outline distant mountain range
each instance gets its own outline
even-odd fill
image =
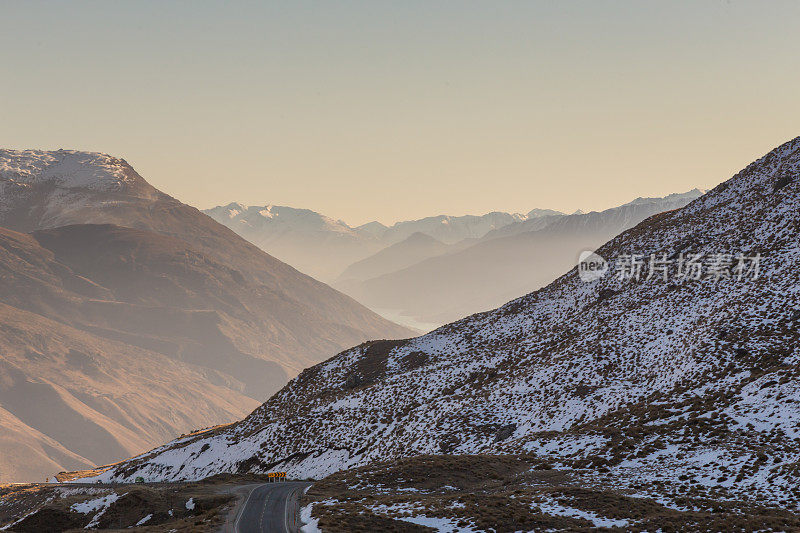
[[[521,221],[560,214],[550,210],[535,209],[527,214],[514,214],[494,212],[479,216],[474,215],[456,216],[439,215],[416,220],[402,221],[388,227],[378,222],[372,222],[356,227],[350,227],[343,221],[334,219],[313,211],[283,206],[247,206],[237,202],[203,211],[211,217],[269,253],[302,271],[323,281],[330,282],[340,277],[348,267],[390,246],[406,240],[416,233],[425,234],[445,244],[454,244],[464,240],[480,238],[489,232]]]
[[[458,216],[439,215],[416,220],[399,222],[388,228],[381,234],[381,239],[388,244],[396,243],[406,239],[415,233],[423,233],[447,244],[453,244],[465,239],[476,239],[482,237],[491,231],[513,224],[536,219],[546,216],[562,215],[562,213],[550,210],[535,209],[524,215],[501,212],[491,212],[481,216],[472,215]]]
[[[348,226],[345,222],[331,218],[310,210],[281,206],[246,206],[236,202],[203,211],[209,216],[275,257],[293,266],[299,270],[322,281],[330,281],[350,263],[378,251],[382,246],[379,239],[367,232]]]
[[[188,430],[230,421],[245,414],[284,385],[288,378],[344,347],[369,339],[407,337],[411,331],[385,320],[349,298],[272,257],[207,216],[152,187],[123,160],[99,153],[0,150],[0,481],[40,479],[56,470],[119,459]]]
[[[479,457],[520,454],[542,465],[518,478],[520,490],[556,476],[575,495],[597,494],[581,487],[608,490],[632,496],[643,505],[660,505],[709,516],[737,499],[795,511],[800,493],[798,466],[800,415],[798,368],[800,360],[800,246],[800,137],[777,148],[704,195],[680,208],[650,216],[599,247],[598,254],[610,261],[608,275],[590,282],[582,281],[574,265],[549,285],[491,311],[473,315],[412,340],[363,343],[307,370],[240,423],[170,443],[108,469],[97,478],[107,481],[197,479],[222,472],[287,471],[291,478],[321,477],[358,466],[440,454]],[[567,217],[530,238],[535,242],[575,235],[575,228],[596,229],[596,239],[610,224],[621,228],[646,215],[652,202],[635,202],[611,212]],[[631,253],[668,259],[667,280],[660,276],[622,277]],[[692,253],[707,259],[700,276],[681,275],[680,259]],[[637,530],[640,508],[605,507],[608,517],[626,516],[625,529]],[[422,515],[446,517],[455,499],[421,502]],[[422,467],[412,475],[428,479]],[[745,270],[734,269],[746,257]],[[726,253],[736,260],[720,263]]]
[[[398,222],[390,227],[374,222],[354,228],[313,211],[275,206],[254,207],[232,204],[205,211],[211,216],[259,246],[303,271],[324,280],[385,316],[417,328],[428,329],[476,312],[490,309],[512,298],[543,286],[572,264],[582,250],[595,247],[622,231],[657,213],[682,207],[704,193],[696,190],[659,198],[638,198],[625,205],[600,212],[566,214],[553,210],[535,209],[525,214],[494,212],[481,216],[434,216],[416,220]]]

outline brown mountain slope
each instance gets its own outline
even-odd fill
[[[281,386],[288,376],[279,363],[262,359],[259,354],[284,340],[286,328],[281,323],[265,324],[258,319],[269,308],[280,308],[282,303],[257,283],[229,268],[209,260],[179,240],[150,232],[109,225],[78,225],[35,232],[30,236],[0,230],[0,243],[6,253],[0,259],[7,272],[0,281],[3,301],[101,337],[120,341],[203,367],[216,379],[222,379],[231,388],[256,399],[264,398]],[[292,320],[291,309],[284,309],[284,320]]]
[[[181,239],[207,259],[230,268],[260,284],[263,292],[270,292],[274,307],[258,318],[282,334],[279,341],[261,356],[265,358],[281,358],[289,374],[293,375],[303,368],[320,361],[333,351],[370,338],[393,338],[409,336],[411,331],[386,320],[339,292],[303,274],[267,254],[201,212],[153,188],[125,161],[102,154],[61,150],[52,152],[0,150],[0,226],[23,232],[75,224],[111,224],[150,231]],[[283,319],[290,309],[295,321]]]
[[[211,425],[221,420],[230,420],[251,409],[259,403],[228,387],[210,383],[203,368],[172,360],[163,355],[119,342],[104,339],[20,309],[0,303],[0,452],[0,481],[39,480],[60,470],[105,463],[138,452],[184,430]]]
[[[55,440],[37,431],[24,423],[7,410],[0,408],[0,424],[4,430],[0,434],[0,447],[3,451],[3,460],[0,464],[0,479],[8,480],[19,479],[32,479],[41,480],[58,471],[90,467],[92,463],[79,455],[72,453]]]
[[[110,225],[77,225],[23,234],[0,228],[0,400],[3,428],[0,480],[39,479],[56,471],[104,463],[134,454],[187,430],[231,421],[245,414],[286,382],[289,357],[265,360],[261,355],[291,336],[289,325],[303,315],[249,275],[212,261],[180,240],[151,232]],[[259,317],[280,309],[280,321],[266,322]]]
[[[329,351],[372,337],[404,337],[410,332],[381,318],[345,296],[265,254],[203,214],[152,188],[123,161],[101,155],[76,152],[0,152],[0,222],[33,233],[0,230],[0,481],[39,479],[62,468],[74,468],[121,459],[188,430],[231,421],[244,415],[287,382],[288,377],[322,359]],[[117,222],[127,225],[93,224],[53,225],[84,220]]]

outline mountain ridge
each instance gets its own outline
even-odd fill
[[[246,414],[303,368],[342,347],[374,337],[406,337],[412,332],[382,319],[348,297],[278,261],[197,210],[155,189],[123,160],[103,154],[63,150],[54,152],[1,150],[0,157],[0,415],[3,421],[0,443],[0,481],[38,480],[51,473],[54,464],[62,470],[122,459],[189,430],[233,421]],[[36,451],[25,455],[26,446]]]
[[[373,335],[381,336],[393,331],[402,336],[404,329],[381,318],[343,294],[272,257],[195,208],[157,190],[148,183],[125,160],[98,153],[60,150],[56,152],[3,150],[0,154],[0,184],[5,202],[0,205],[0,225],[21,233],[74,224],[109,224],[154,232],[178,238],[222,264],[226,264],[251,275],[261,283],[273,288],[277,296],[309,307],[308,311],[313,317],[323,311],[345,322],[352,321]],[[98,157],[101,164],[89,172],[95,179],[107,183],[113,179],[117,180],[113,187],[86,186],[84,182],[71,183],[65,188],[58,188],[60,176],[48,174],[55,160],[57,169],[67,161],[70,169],[77,163],[92,164]],[[285,293],[282,286],[294,285],[292,295]],[[111,172],[111,180],[104,175]]]

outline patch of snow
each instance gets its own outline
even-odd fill
[[[446,518],[429,517],[421,514],[397,518],[400,520],[423,526],[434,528],[438,533],[471,533],[477,531],[477,530],[467,527],[461,527],[457,525],[458,520],[454,519]]]
[[[146,523],[151,519],[153,515],[152,514],[148,514],[136,523],[135,525],[138,526],[142,525]]]
[[[458,523],[461,519],[431,517],[424,514],[424,510],[417,507],[412,504],[404,503],[389,505],[384,504],[372,506],[369,509],[374,513],[398,520],[432,528],[441,533],[472,533],[478,531],[470,527],[459,526]],[[455,504],[451,507],[458,508]]]
[[[535,504],[540,508],[542,512],[550,515],[576,518],[580,518],[591,521],[595,527],[624,527],[629,524],[628,520],[606,518],[589,511],[569,507],[554,501],[544,503],[539,503]]]
[[[318,526],[318,519],[312,518],[312,512],[315,502],[301,508],[300,515],[300,519],[303,525],[299,528],[301,533],[322,533]],[[326,501],[316,503],[317,504],[325,504]],[[330,504],[330,501],[326,502]]]
[[[116,493],[112,493],[102,497],[74,504],[70,507],[71,511],[86,514],[106,508],[119,499],[121,497]]]
[[[86,495],[107,494],[109,489],[89,488],[84,487],[72,488],[58,487],[56,490],[62,499],[72,496],[81,495]]]
[[[117,493],[113,493],[106,496],[92,500],[90,500],[80,503],[73,504],[70,509],[73,511],[83,514],[96,513],[85,529],[91,529],[97,526],[100,519],[112,504],[126,494],[118,495]]]

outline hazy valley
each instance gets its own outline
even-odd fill
[[[389,228],[377,222],[354,228],[313,211],[274,206],[255,207],[233,204],[206,210],[208,214],[268,252],[282,258],[305,273],[316,276],[386,317],[411,327],[428,330],[477,312],[490,310],[513,298],[544,286],[576,262],[581,251],[593,249],[619,233],[658,213],[682,207],[703,194],[696,190],[660,198],[639,198],[627,204],[600,212],[564,214],[553,210],[535,209],[525,214],[494,212],[481,216],[469,215],[457,217],[441,215],[396,223]]]

